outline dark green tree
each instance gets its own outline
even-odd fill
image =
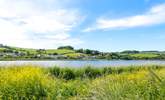
[[[71,46],[61,46],[56,49],[65,49],[69,50],[73,50],[75,49]]]

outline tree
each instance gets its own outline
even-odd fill
[[[84,53],[84,50],[83,49],[79,49],[75,51],[78,53]]]
[[[96,50],[92,50],[92,55],[99,55],[100,53],[100,52]]]
[[[3,52],[6,53],[13,53],[13,50],[9,49],[4,49]]]
[[[71,46],[61,46],[56,49],[65,49],[69,50],[73,50],[75,49]]]
[[[120,57],[118,53],[112,53],[110,54],[112,58],[113,59],[119,59]]]
[[[83,53],[88,54],[92,54],[92,51],[88,49],[87,49],[83,51],[85,52]]]
[[[58,55],[58,53],[53,53],[53,55]]]
[[[46,52],[46,50],[44,49],[39,49],[35,51],[39,54],[45,54]]]

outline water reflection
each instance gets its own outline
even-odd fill
[[[97,60],[93,61],[0,61],[0,66],[13,65],[27,65],[25,64],[39,65],[45,67],[59,66],[62,67],[78,67],[89,66],[87,65],[98,67],[113,66],[123,66],[138,65],[147,65],[151,64],[158,65],[162,64],[160,65],[165,65],[165,61],[157,60],[114,60],[110,61],[104,60]]]

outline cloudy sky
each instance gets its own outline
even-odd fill
[[[165,1],[163,0],[0,0],[0,44],[5,44],[5,45],[21,47],[30,48],[55,48],[59,46],[66,45],[71,45],[77,48],[84,48],[95,49],[103,51],[111,51],[134,50],[165,50]]]

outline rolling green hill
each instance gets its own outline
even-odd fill
[[[120,52],[101,52],[96,50],[84,49],[74,49],[73,47],[69,46],[63,46],[56,49],[37,49],[23,48],[15,47],[0,45],[0,60],[59,60],[57,59],[69,60],[73,59],[76,60],[80,59],[82,60],[101,59],[105,59],[110,60],[114,59],[131,60],[135,59],[137,60],[141,60],[148,59],[146,60],[153,59],[165,59],[165,52],[155,51],[144,51],[128,50]]]

